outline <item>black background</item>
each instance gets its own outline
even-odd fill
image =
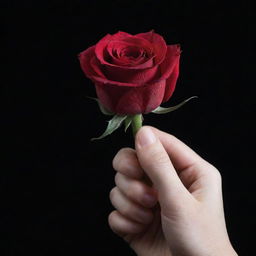
[[[181,43],[182,51],[180,75],[174,95],[164,106],[174,105],[191,96],[196,95],[200,98],[192,101],[177,111],[166,115],[157,115],[149,114],[145,116],[145,123],[175,135],[218,168],[222,174],[226,219],[231,241],[240,255],[248,255],[253,240],[255,223],[255,214],[253,210],[255,173],[252,143],[254,136],[253,121],[255,114],[252,110],[254,99],[253,90],[248,77],[250,65],[249,60],[251,31],[249,27],[250,9],[246,1],[235,2],[213,1],[83,1],[74,0],[70,1],[10,1],[3,6],[6,28],[3,32],[7,50],[2,52],[7,54],[10,73],[6,73],[8,79],[3,84],[2,117],[3,137],[2,164],[7,163],[1,170],[1,231],[5,235],[1,242],[1,248],[6,252],[2,255],[48,255],[53,253],[60,255],[134,255],[127,245],[108,228],[107,217],[112,209],[108,198],[109,192],[114,185],[114,172],[111,165],[112,158],[120,148],[133,145],[133,139],[130,133],[125,134],[121,129],[102,141],[90,142],[90,138],[100,135],[106,127],[107,118],[100,113],[96,104],[84,96],[96,97],[93,83],[85,77],[80,68],[77,54],[95,43],[108,33],[112,34],[120,30],[133,34],[154,30],[165,37],[167,44]]]

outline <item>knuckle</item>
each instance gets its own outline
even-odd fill
[[[123,168],[123,165],[124,161],[131,152],[132,149],[130,148],[123,148],[119,150],[113,159],[112,164],[113,168],[118,171]]]
[[[118,151],[117,155],[119,155],[121,157],[127,157],[127,155],[130,155],[133,150],[132,148],[124,147],[126,148],[122,148]]]
[[[167,159],[166,154],[163,154],[165,153],[159,150],[154,150],[154,152],[153,150],[149,156],[148,155],[149,162],[152,166],[152,162],[153,162],[159,166],[160,165],[165,165],[168,161],[168,157]]]
[[[142,186],[142,185],[137,182],[133,182],[130,186],[130,189],[127,190],[127,195],[129,198],[138,200],[139,199],[142,194],[143,196],[144,190]]]
[[[215,181],[219,182],[220,184],[222,181],[222,177],[220,172],[215,166],[208,162],[204,160],[199,164],[201,165],[206,169],[208,170],[208,173],[212,180]]]
[[[128,217],[131,213],[131,207],[129,203],[128,203],[124,205],[122,209],[119,210],[121,211],[123,215]]]
[[[211,164],[210,165],[210,170],[213,177],[214,178],[218,181],[221,182],[222,178],[220,171],[214,166]]]
[[[137,200],[143,193],[144,191],[143,186],[139,181],[135,180],[131,180],[119,173],[118,172],[115,176],[115,181],[116,187],[122,191],[127,197],[133,200]]]
[[[126,193],[127,197],[131,199],[134,198],[134,191],[133,191],[130,189],[126,191]]]
[[[215,169],[214,174],[216,179],[220,182],[222,182],[222,178],[221,174],[219,170],[215,168],[214,171]]]

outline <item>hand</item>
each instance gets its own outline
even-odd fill
[[[115,177],[116,186],[110,191],[110,199],[116,210],[109,215],[109,224],[112,230],[125,239],[139,256],[229,256],[237,255],[230,242],[227,234],[224,216],[220,174],[216,168],[204,160],[187,146],[176,138],[153,127],[144,126],[137,132],[135,143],[136,150],[129,148],[121,149],[113,160],[113,166],[117,173]],[[153,185],[144,178],[146,173]]]

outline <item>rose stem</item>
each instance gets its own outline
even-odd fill
[[[132,123],[132,128],[134,139],[137,132],[142,126],[142,114],[137,114],[133,116]]]

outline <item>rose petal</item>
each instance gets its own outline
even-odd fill
[[[154,52],[153,53],[154,46],[147,40],[143,38],[139,38],[136,36],[132,36],[124,38],[121,40],[114,40],[117,42],[121,44],[124,43],[128,43],[129,45],[142,48],[146,50],[149,56],[152,56]]]
[[[179,60],[176,64],[176,65],[173,70],[173,71],[169,77],[166,81],[166,85],[165,90],[163,101],[164,102],[168,101],[172,95],[175,89],[177,80],[179,75]]]
[[[110,64],[105,60],[108,56],[108,54],[106,50],[107,45],[110,41],[112,37],[110,34],[108,34],[100,40],[96,45],[95,49],[95,53],[98,59],[101,63],[102,64]]]
[[[116,81],[125,83],[129,83],[136,84],[136,86],[140,86],[145,84],[156,78],[158,73],[159,67],[155,66],[151,68],[142,70],[130,69],[125,69],[118,67],[113,67],[105,66],[104,68],[104,72],[107,78],[112,81]]]
[[[151,79],[158,71],[158,67],[154,67],[153,69],[147,69],[142,72],[130,70],[125,70],[121,69],[113,74],[116,78],[120,78],[120,81],[111,80],[111,78],[105,75],[106,71],[104,67],[95,56],[94,50],[94,46],[89,48],[83,52],[79,54],[80,65],[85,75],[96,83],[111,84],[117,87],[138,87],[143,85]],[[124,76],[127,78],[122,80],[122,76]]]
[[[78,55],[78,56],[80,63],[81,68],[86,75],[87,77],[92,78],[93,76],[97,76],[97,72],[94,71],[91,65],[91,61],[92,59],[95,55],[95,46],[92,46],[87,49],[79,54]]]
[[[132,35],[126,32],[120,31],[118,31],[118,32],[112,35],[112,40],[118,40],[132,36]]]
[[[147,40],[142,38],[135,38],[137,37],[131,35],[125,36],[123,33],[119,32],[117,36],[117,34],[113,35],[108,34],[103,38],[96,44],[95,53],[97,57],[101,63],[110,66],[118,67],[122,68],[122,66],[114,64],[110,62],[111,58],[111,56],[108,50],[107,49],[108,44],[113,41],[115,41],[119,42],[119,46],[126,43],[140,47],[141,47],[146,50],[149,56],[149,61],[148,59],[147,63],[136,66],[126,66],[123,68],[128,69],[141,69],[148,68],[149,64],[153,63],[150,59],[154,57],[153,47],[151,43]],[[118,37],[121,40],[117,40]]]
[[[177,63],[179,62],[181,50],[180,49],[180,45],[178,44],[174,45],[170,45],[167,47],[167,51],[165,60],[161,63],[160,67],[161,71],[161,79],[168,79],[171,74],[176,66]]]
[[[181,49],[180,51],[180,46],[181,45],[178,44],[174,45],[169,45],[167,48],[167,52],[166,57],[164,61],[160,66],[161,71],[162,75],[161,74],[161,79],[167,79],[165,92],[163,102],[166,102],[172,95],[175,89],[179,73],[179,64]]]
[[[134,35],[133,37],[129,37],[117,42],[118,44],[119,42],[119,47],[122,48],[130,46],[138,47],[144,50],[147,54],[147,58],[145,58],[145,61],[138,65],[134,66],[125,66],[124,69],[142,69],[149,68],[153,67],[154,64],[153,59],[155,56],[154,52],[153,51],[153,46],[147,40],[140,38],[136,38]]]
[[[133,66],[137,66],[140,64],[144,64],[139,67],[140,68],[147,68],[152,67],[153,63],[152,58],[153,56],[149,58],[145,58],[143,55],[144,49],[136,47],[140,53],[140,56],[139,54],[138,58],[131,60],[133,59],[126,58],[122,56],[122,50],[130,47],[134,47],[134,45],[130,43],[124,42],[114,41],[112,41],[108,43],[107,48],[108,54],[111,56],[112,60],[112,64],[114,64],[116,66],[124,66],[124,65],[133,67],[131,68],[138,68]],[[114,52],[116,52],[116,56],[115,57]]]
[[[81,68],[87,77],[91,79],[96,83],[97,82],[105,84],[108,83],[115,85],[115,86],[136,87],[141,85],[141,83],[135,83],[127,81],[122,82],[118,81],[113,81],[105,76],[102,64],[99,61],[95,56],[95,46],[92,46],[82,52],[78,55],[80,63]],[[130,69],[130,71],[132,74],[131,76],[128,69],[126,77],[129,77],[130,74],[130,80],[136,81],[136,76],[137,72],[133,73]],[[148,73],[149,77],[148,75],[149,78],[151,73],[155,71],[151,71]],[[132,75],[135,77],[134,79],[132,79]],[[120,70],[120,72],[125,70]],[[125,75],[125,72],[122,74]]]
[[[160,105],[162,101],[164,95],[165,87],[165,81],[164,80],[154,83],[148,85],[134,88],[130,87],[118,87],[114,85],[110,84],[106,84],[98,83],[96,85],[96,89],[97,95],[101,103],[108,109],[113,112],[121,115],[128,114],[132,115],[142,113],[149,113]]]
[[[163,38],[163,37],[156,33],[155,34],[153,30],[152,31],[144,33],[137,34],[136,37],[143,38],[151,42],[154,48],[155,58],[155,63],[153,64],[159,64],[164,60],[167,50],[167,46],[165,41]]]
[[[116,33],[113,35],[108,34],[104,37],[96,44],[95,53],[97,57],[103,65],[104,64],[110,64],[104,59],[107,57],[108,57],[106,50],[106,48],[109,42],[113,40],[121,40],[128,37],[132,37],[133,36],[125,32],[119,31],[120,32]]]
[[[134,70],[129,73],[129,70],[120,69],[116,68],[116,70],[112,69],[113,74],[111,74],[111,71],[105,70],[109,67],[106,65],[103,71],[103,67],[97,59],[94,59],[95,54],[94,52],[95,46],[91,47],[79,54],[80,65],[86,76],[90,78],[95,82],[106,84],[112,84],[116,86],[133,87],[139,87],[145,85],[145,83],[151,83],[151,80],[157,82],[160,80],[164,80],[170,77],[170,75],[176,65],[178,58],[179,60],[180,50],[179,45],[168,46],[167,56],[165,61],[158,68],[154,67],[155,68],[149,70],[145,69],[142,73],[138,69],[138,73],[134,72]],[[116,80],[111,80],[114,75]],[[164,97],[168,99],[168,96]],[[129,81],[125,80],[128,78]],[[161,73],[159,72],[161,69]],[[125,79],[121,78],[125,77]]]
[[[99,77],[106,79],[106,76],[105,75],[102,71],[102,66],[99,61],[96,57],[95,55],[94,55],[91,60],[90,63],[93,70]]]

